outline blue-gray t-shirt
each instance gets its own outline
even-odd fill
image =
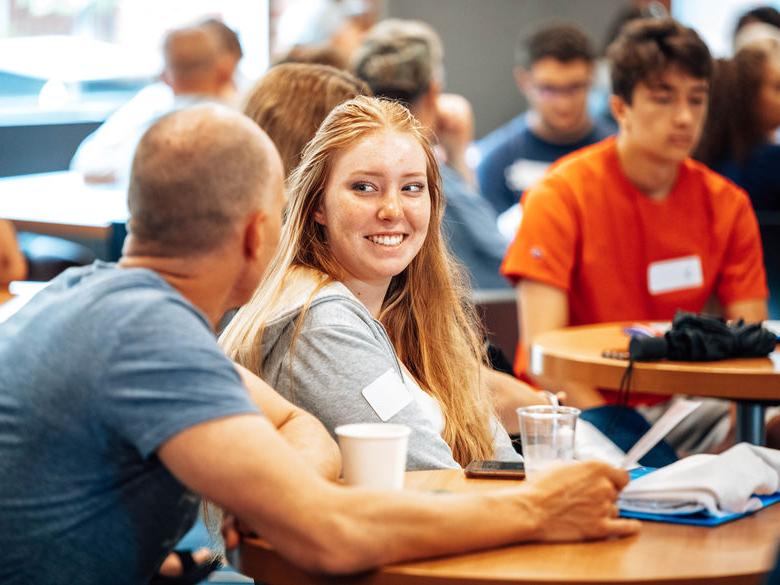
[[[469,271],[472,289],[492,289],[509,288],[509,283],[498,271],[509,243],[501,235],[497,228],[496,214],[491,205],[452,168],[443,163],[440,167],[443,190],[446,201],[443,230],[453,252]]]
[[[91,266],[66,271],[0,328],[0,584],[147,584],[164,557],[194,521],[200,500],[168,472],[156,455],[157,448],[178,433],[208,419],[257,412],[232,365],[218,347],[205,316],[150,269],[126,269],[99,262]]]
[[[615,126],[606,120],[595,118],[593,128],[589,133],[576,142],[568,144],[557,144],[546,141],[532,132],[527,123],[527,115],[523,113],[484,137],[476,144],[481,157],[476,168],[476,173],[481,193],[491,204],[499,215],[518,202],[523,192],[542,176],[548,166],[562,157],[574,151],[597,142],[615,133]]]

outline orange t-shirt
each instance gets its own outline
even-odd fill
[[[570,325],[629,320],[671,320],[678,309],[699,313],[713,292],[724,306],[736,301],[768,298],[758,223],[746,193],[726,179],[690,158],[683,161],[675,184],[664,201],[656,201],[644,195],[623,175],[613,137],[564,157],[523,199],[523,219],[518,233],[503,262],[502,273],[515,282],[526,277],[567,291]],[[661,261],[700,262],[701,276],[693,286],[655,286],[654,294],[649,289],[659,273],[649,271]],[[656,403],[669,398],[665,396],[632,394],[632,403]],[[605,393],[606,400],[614,399],[614,393]],[[519,351],[516,370],[523,361]]]

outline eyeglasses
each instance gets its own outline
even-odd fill
[[[534,92],[542,99],[550,99],[560,97],[567,98],[578,97],[587,92],[590,86],[588,82],[579,82],[566,85],[536,84],[532,82],[531,86]]]

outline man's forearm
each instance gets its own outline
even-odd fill
[[[542,507],[532,505],[533,498],[521,496],[508,497],[506,490],[489,494],[451,494],[433,495],[417,492],[371,492],[361,489],[344,489],[334,485],[332,490],[324,492],[312,486],[310,497],[298,508],[301,524],[305,516],[306,530],[289,531],[279,526],[274,530],[259,520],[257,528],[282,555],[309,571],[341,574],[357,572],[396,562],[494,547],[513,542],[531,541],[539,538]]]
[[[330,480],[336,480],[341,474],[341,459],[338,447],[325,428],[315,417],[301,410],[294,414],[277,429],[287,443],[291,445],[313,468],[317,473]]]
[[[530,496],[530,489],[524,496],[507,497],[508,490],[489,494],[474,494],[434,495],[421,498],[421,494],[410,492],[398,494],[391,499],[356,497],[355,502],[360,502],[360,513],[354,514],[354,506],[350,505],[349,521],[354,525],[353,530],[364,530],[370,534],[379,526],[383,526],[381,539],[364,539],[358,545],[370,550],[351,549],[350,553],[355,556],[343,560],[349,572],[402,561],[490,548],[514,542],[528,542],[539,538],[543,512],[542,507],[531,504],[537,500]],[[519,494],[522,488],[514,491]]]
[[[345,489],[333,484],[324,486],[318,481],[309,487],[307,498],[296,507],[296,514],[305,527],[293,523],[263,532],[280,553],[309,570],[333,573],[350,573],[396,562],[495,547],[507,544],[534,541],[571,541],[631,534],[639,528],[638,522],[617,518],[615,498],[628,479],[625,472],[597,462],[565,464],[519,487],[478,494],[429,494],[417,492],[375,492],[359,489]],[[263,519],[258,515],[258,524],[262,527]]]

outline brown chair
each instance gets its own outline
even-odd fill
[[[480,290],[474,291],[472,298],[483,324],[489,342],[502,351],[509,363],[513,362],[519,337],[518,328],[518,318],[516,300],[516,292],[512,289],[496,289],[494,290]]]

